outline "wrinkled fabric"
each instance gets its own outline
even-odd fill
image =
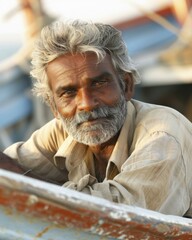
[[[192,196],[192,123],[179,113],[171,108],[149,104],[134,100],[132,100],[127,103],[128,109],[128,114],[108,163],[106,171],[106,176],[103,182],[98,182],[96,178],[93,155],[88,146],[74,141],[65,131],[60,120],[54,119],[38,130],[34,132],[27,142],[18,142],[5,149],[4,153],[10,156],[22,166],[26,171],[31,169],[31,171],[45,179],[56,182],[62,186],[68,188],[113,201],[141,207],[157,211],[166,214],[185,216],[183,215],[192,216],[192,206],[191,202]]]

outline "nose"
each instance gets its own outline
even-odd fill
[[[77,106],[79,111],[91,111],[97,107],[98,105],[97,97],[94,95],[95,94],[88,89],[86,88],[84,89],[82,89],[79,93],[77,97]]]

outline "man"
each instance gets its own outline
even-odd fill
[[[32,134],[28,141],[16,143],[5,150],[4,157],[9,156],[9,165],[19,171],[36,175],[48,181],[52,181],[65,187],[120,203],[132,205],[158,211],[162,213],[183,216],[191,216],[192,182],[192,124],[183,116],[175,110],[165,107],[140,102],[133,99],[134,84],[139,81],[139,76],[127,54],[127,50],[118,30],[109,25],[89,23],[76,21],[67,23],[56,22],[42,30],[41,36],[35,47],[32,58],[33,69],[31,73],[34,78],[34,93],[48,103],[55,115],[54,119]],[[6,160],[1,159],[1,166],[5,168],[3,164]]]

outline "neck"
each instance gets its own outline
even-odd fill
[[[102,145],[90,146],[90,148],[94,155],[95,172],[98,182],[102,182],[105,179],[106,175],[106,170],[108,162],[118,138],[119,134],[118,132],[112,139],[111,139],[105,143],[101,144]]]
[[[104,164],[104,162],[108,162],[109,159],[111,155],[118,138],[119,134],[119,131],[115,136],[106,142],[99,145],[95,145],[89,146],[94,155],[99,162],[101,160]]]

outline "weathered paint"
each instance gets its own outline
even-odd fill
[[[0,239],[7,240],[11,239],[28,240],[45,239],[49,240],[72,239],[84,240],[89,239],[100,239],[104,240],[123,239],[158,240],[169,239],[188,240],[192,239],[192,220],[174,216],[170,216],[143,209],[120,204],[116,204],[103,199],[94,197],[58,186],[20,175],[3,170],[0,170]]]

